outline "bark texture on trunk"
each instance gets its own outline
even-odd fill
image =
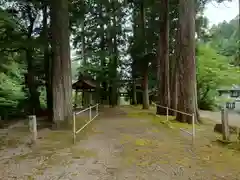
[[[142,101],[143,99],[143,109],[149,109],[149,98],[148,83],[148,74],[149,73],[145,72],[143,77],[142,84],[143,97]]]
[[[118,99],[118,89],[116,81],[117,79],[117,74],[118,60],[118,56],[117,39],[117,33],[116,28],[117,28],[116,9],[114,1],[112,1],[111,4],[113,10],[112,15],[113,29],[112,34],[110,31],[110,36],[109,45],[112,58],[111,59],[111,67],[110,65],[111,71],[110,69],[111,75],[111,79],[112,77],[111,84],[110,98],[111,106],[114,107],[119,103],[117,103]],[[110,24],[109,26],[111,26]]]
[[[29,92],[29,105],[30,109],[29,110],[32,115],[35,115],[39,113],[40,109],[40,102],[39,98],[40,94],[37,89],[37,84],[35,80],[34,70],[33,63],[32,52],[31,48],[28,48],[26,52],[27,66],[27,85]]]
[[[136,58],[132,57],[133,60],[131,65],[132,73],[131,71],[132,75],[132,80],[133,78],[132,85],[132,105],[137,105],[137,99],[136,84],[136,80],[137,74],[136,76],[137,72],[135,71],[137,71],[136,66]],[[135,42],[137,38],[137,10],[136,5],[135,3],[135,8],[133,10],[133,15],[132,13],[133,23],[132,27],[133,29],[133,37]]]
[[[52,100],[53,102],[52,95],[51,78],[51,61],[52,59],[50,57],[49,46],[48,29],[48,25],[47,21],[48,17],[48,11],[47,13],[48,8],[47,4],[44,4],[43,7],[43,29],[44,47],[44,60],[45,78],[45,83],[47,99],[47,106],[48,116],[49,120],[52,120]]]
[[[179,25],[177,22],[177,30],[174,35],[175,42],[173,44],[174,53],[173,54],[170,61],[170,107],[173,109],[177,109],[178,95],[178,83],[179,85],[178,78],[178,69],[179,51],[179,45],[177,43],[179,42],[178,37],[179,39]],[[176,112],[174,111],[170,111],[169,114],[175,116],[176,116]]]
[[[108,83],[105,77],[107,77],[107,73],[105,69],[107,68],[107,65],[105,56],[101,56],[101,66],[104,70],[102,75],[101,73],[100,82],[102,87],[103,88],[99,90],[101,95],[101,103],[104,104],[109,104],[107,103],[108,99]],[[100,34],[101,39],[99,45],[102,52],[106,52],[107,43],[106,32],[104,29],[104,24],[106,24],[102,21],[100,22],[101,36]],[[103,9],[104,11],[103,5],[101,2],[99,5],[99,17],[102,18],[103,18]]]
[[[179,51],[180,49],[179,56],[179,93],[178,106],[178,110],[191,114],[194,114],[197,118],[197,105],[196,82],[196,75],[195,52],[195,5],[194,0],[180,0],[179,13]],[[178,113],[177,116],[177,120],[181,122],[185,122],[192,123],[192,117],[188,116]]]
[[[53,97],[53,120],[59,129],[63,124],[65,126],[69,124],[72,117],[72,87],[71,66],[70,55],[69,32],[69,22],[68,5],[68,1],[62,0],[51,0],[51,7],[52,39],[53,61],[53,77],[52,81]]]
[[[33,56],[32,58],[33,49],[32,47],[28,47],[26,50],[27,71],[26,84],[29,91],[29,109],[30,113],[34,115],[38,113],[40,109],[40,102],[39,98],[40,94],[37,89],[37,83],[35,79],[34,67]],[[31,7],[29,6],[27,6],[27,13],[29,21],[30,22],[28,27],[27,38],[29,40],[31,40],[34,26],[35,19],[36,18],[32,16]]]
[[[116,81],[117,79],[117,72],[118,62],[118,58],[117,53],[118,55],[117,48],[117,40],[116,33],[114,33],[113,42],[113,55],[114,53],[113,62],[113,76],[114,80],[112,82],[112,87],[111,91],[112,90],[111,94],[112,104],[113,107],[117,105],[118,103],[118,89]],[[116,20],[114,16],[115,21],[114,19],[114,28],[116,28]]]
[[[133,91],[132,94],[133,92],[132,97],[132,103],[133,105],[137,105],[137,98],[136,85],[136,81],[134,78],[133,82],[132,87],[133,85],[132,89],[133,87]]]
[[[169,26],[168,7],[168,0],[163,0],[161,4],[160,23],[160,33],[159,46],[158,65],[159,71],[158,76],[159,74],[158,83],[158,103],[162,106],[169,107],[170,103],[169,88]],[[157,114],[164,115],[166,115],[166,109],[159,107],[157,107]]]
[[[175,55],[174,54],[174,58],[173,56],[171,60],[170,77],[170,89],[169,87],[170,91],[170,108],[175,109],[177,109],[178,93],[177,94],[178,88],[178,82],[177,80],[178,76],[177,63]],[[175,116],[176,116],[176,112],[174,111],[169,111],[169,114]]]
[[[143,75],[142,88],[142,93],[143,105],[143,109],[149,109],[149,100],[148,83],[148,64],[147,62],[147,67],[142,67],[143,71]],[[145,13],[144,6],[144,2],[143,0],[140,4],[140,16],[139,14],[140,19],[140,23],[141,33],[143,41],[143,45],[144,56],[145,56],[147,52],[146,47],[146,41],[145,22]],[[148,59],[143,59],[144,61],[148,61]]]

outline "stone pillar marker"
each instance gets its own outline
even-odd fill
[[[37,125],[36,116],[35,115],[31,115],[30,117],[29,115],[29,129],[32,134],[32,143],[35,144],[37,140]]]
[[[222,126],[222,130],[223,140],[225,141],[229,141],[230,139],[229,127],[228,120],[228,113],[226,108],[222,108],[221,111],[221,116]]]

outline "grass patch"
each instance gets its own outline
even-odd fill
[[[46,169],[52,167],[56,165],[67,166],[72,163],[73,160],[88,158],[92,157],[96,157],[96,152],[87,149],[83,149],[77,145],[73,145],[72,136],[72,132],[70,131],[50,131],[44,138],[40,139],[36,145],[32,147],[32,151],[29,153],[15,156],[11,159],[19,163],[22,161],[36,161],[35,172],[30,176],[34,177],[34,174],[43,174]],[[87,133],[87,128],[83,134],[83,132],[79,133],[80,138],[79,139],[86,137]]]
[[[239,172],[238,166],[240,161],[239,153],[234,150],[223,148],[215,144],[208,146],[205,144],[197,144],[196,149],[193,155],[186,150],[186,145],[180,143],[170,135],[166,131],[166,138],[164,141],[160,140],[146,139],[140,139],[132,137],[131,141],[124,145],[124,151],[122,157],[123,162],[128,168],[132,167],[136,167],[144,169],[158,165],[161,167],[165,167],[165,165],[168,167],[172,165],[175,166],[181,166],[185,169],[193,168],[193,170],[196,168],[200,168],[205,171],[209,171],[213,173],[221,174],[226,172],[236,174]]]
[[[17,161],[25,160],[26,159],[30,159],[45,158],[47,163],[48,164],[52,164],[51,161],[54,162],[60,161],[65,158],[64,157],[56,160],[55,161],[53,157],[57,158],[57,154],[60,153],[61,155],[61,151],[67,151],[67,154],[71,154],[72,158],[77,159],[83,157],[88,157],[94,155],[93,153],[86,150],[83,150],[76,147],[76,145],[73,145],[73,134],[72,130],[48,130],[44,135],[44,136],[37,140],[37,144],[33,146],[32,147],[32,152],[25,154],[16,156],[13,158]],[[77,134],[76,138],[76,142],[78,142],[83,139],[87,137],[89,135],[96,132],[91,124],[90,123],[87,127]],[[76,127],[82,127],[87,121],[87,119],[83,117],[77,117],[76,120]]]
[[[141,109],[141,106],[128,106],[130,107],[126,107],[122,108],[127,112],[127,116],[130,118],[143,119],[151,120],[150,121],[155,127],[160,128],[166,127],[172,129],[174,133],[175,132],[177,132],[181,129],[180,128],[190,131],[192,130],[192,125],[187,123],[184,123],[177,121],[175,116],[169,116],[168,118],[168,122],[166,116],[158,115],[156,117],[156,110],[155,106],[150,106],[150,109],[146,110]],[[216,136],[216,133],[213,132],[213,127],[211,126],[215,125],[215,122],[208,118],[201,118],[201,124],[196,124],[195,126],[197,133],[204,131],[204,133],[207,128],[209,130],[212,135]]]
[[[87,117],[76,117],[76,122],[75,120],[76,124],[76,129],[79,129],[86,124],[89,120],[90,119],[86,116]]]
[[[185,123],[183,123],[176,121],[174,116],[169,116],[167,121],[167,117],[165,116],[160,115],[156,115],[155,110],[153,107],[147,110],[140,109],[140,107],[138,106],[132,106],[128,107],[124,107],[123,110],[125,110],[127,113],[127,117],[132,118],[142,119],[146,119],[150,120],[153,124],[153,125],[157,126],[161,126],[162,127],[163,125],[172,129],[180,129],[178,128],[191,129],[192,127],[192,125]]]
[[[124,150],[122,155],[122,159],[126,166],[143,168],[144,169],[156,164],[163,165],[179,165],[188,168],[198,168],[218,174],[231,173],[236,176],[239,172],[240,156],[239,152],[240,148],[240,143],[235,142],[221,144],[215,141],[222,136],[213,131],[214,122],[206,118],[201,119],[203,123],[196,126],[197,136],[194,151],[191,150],[189,145],[191,140],[183,139],[185,138],[178,133],[180,128],[192,130],[192,125],[175,121],[175,117],[169,117],[169,121],[166,121],[166,116],[155,116],[155,113],[153,109],[147,110],[143,110],[138,107],[123,107],[124,111],[127,112],[127,117],[141,120],[144,119],[149,120],[148,127],[151,123],[155,128],[148,128],[155,134],[160,134],[160,139],[155,137],[153,138],[144,136],[140,138],[133,135],[123,134],[122,137],[121,142],[124,146]],[[142,120],[138,123],[143,125]],[[231,138],[236,140],[236,136]]]
[[[127,112],[127,117],[132,118],[152,118],[156,116],[153,114],[153,113],[146,110],[147,111],[131,111]]]
[[[121,138],[120,143],[123,144],[127,143],[131,141],[132,141],[133,137],[131,135],[125,134],[121,134]]]
[[[123,156],[123,163],[127,166],[135,166],[141,168],[147,168],[154,164],[159,163],[169,163],[168,157],[166,153],[170,151],[169,146],[164,142],[158,141],[158,140],[138,138],[134,139],[132,136],[132,141],[125,145]],[[160,157],[164,154],[164,158]]]
[[[19,139],[13,138],[9,138],[6,136],[2,136],[0,139],[0,150],[2,150],[6,148],[16,148],[20,143]]]
[[[232,141],[234,140],[230,141],[225,141],[219,138],[215,141],[213,141],[213,143],[222,147],[228,149],[236,151],[240,151],[240,142],[238,141]]]
[[[135,144],[137,146],[144,146],[150,143],[148,139],[136,139]]]
[[[26,128],[24,128],[24,132],[22,127],[19,132],[19,128],[15,128],[9,131],[7,132],[9,133],[0,136],[0,150],[8,148],[17,148],[20,144],[24,143],[23,141],[24,137],[25,137],[29,134],[29,130]]]
[[[19,164],[22,161],[34,161],[41,162],[39,166],[39,162],[36,169],[40,172],[52,165],[62,163],[66,160],[66,158],[78,159],[86,157],[95,156],[95,153],[88,150],[82,149],[73,144],[73,134],[72,130],[66,129],[68,130],[55,130],[45,129],[39,131],[39,137],[40,137],[35,145],[25,144],[31,146],[31,152],[27,151],[27,153],[23,151],[22,154],[15,155],[10,159],[6,163],[12,160]],[[0,138],[0,148],[5,148],[12,147],[17,148],[20,143],[27,143],[25,142],[21,142],[23,139],[23,135],[29,135],[30,133],[27,128],[23,129],[15,128],[9,131],[9,135]],[[78,142],[86,137],[91,134],[96,133],[100,133],[95,130],[92,125],[94,121],[91,123],[75,136],[77,137],[76,142]],[[82,127],[88,121],[87,117],[80,116],[76,118],[76,125],[77,129]]]

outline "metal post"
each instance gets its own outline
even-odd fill
[[[195,137],[196,133],[195,135],[195,116],[193,112],[192,117],[192,145],[194,145]]]
[[[168,119],[169,113],[169,108],[168,107],[166,108],[167,112],[166,111],[167,115],[166,113],[167,117],[166,116],[167,119],[167,123],[168,121],[169,117]]]
[[[77,143],[76,142],[76,115],[74,111],[73,116],[73,144]]]

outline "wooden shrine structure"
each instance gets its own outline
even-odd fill
[[[86,106],[92,105],[96,103],[96,90],[98,86],[97,82],[89,75],[85,75],[81,74],[78,79],[78,81],[72,84],[72,87],[75,91],[75,100],[74,105],[75,107],[79,106],[79,104],[83,107],[88,107]],[[79,96],[79,91],[81,94],[81,96]]]

